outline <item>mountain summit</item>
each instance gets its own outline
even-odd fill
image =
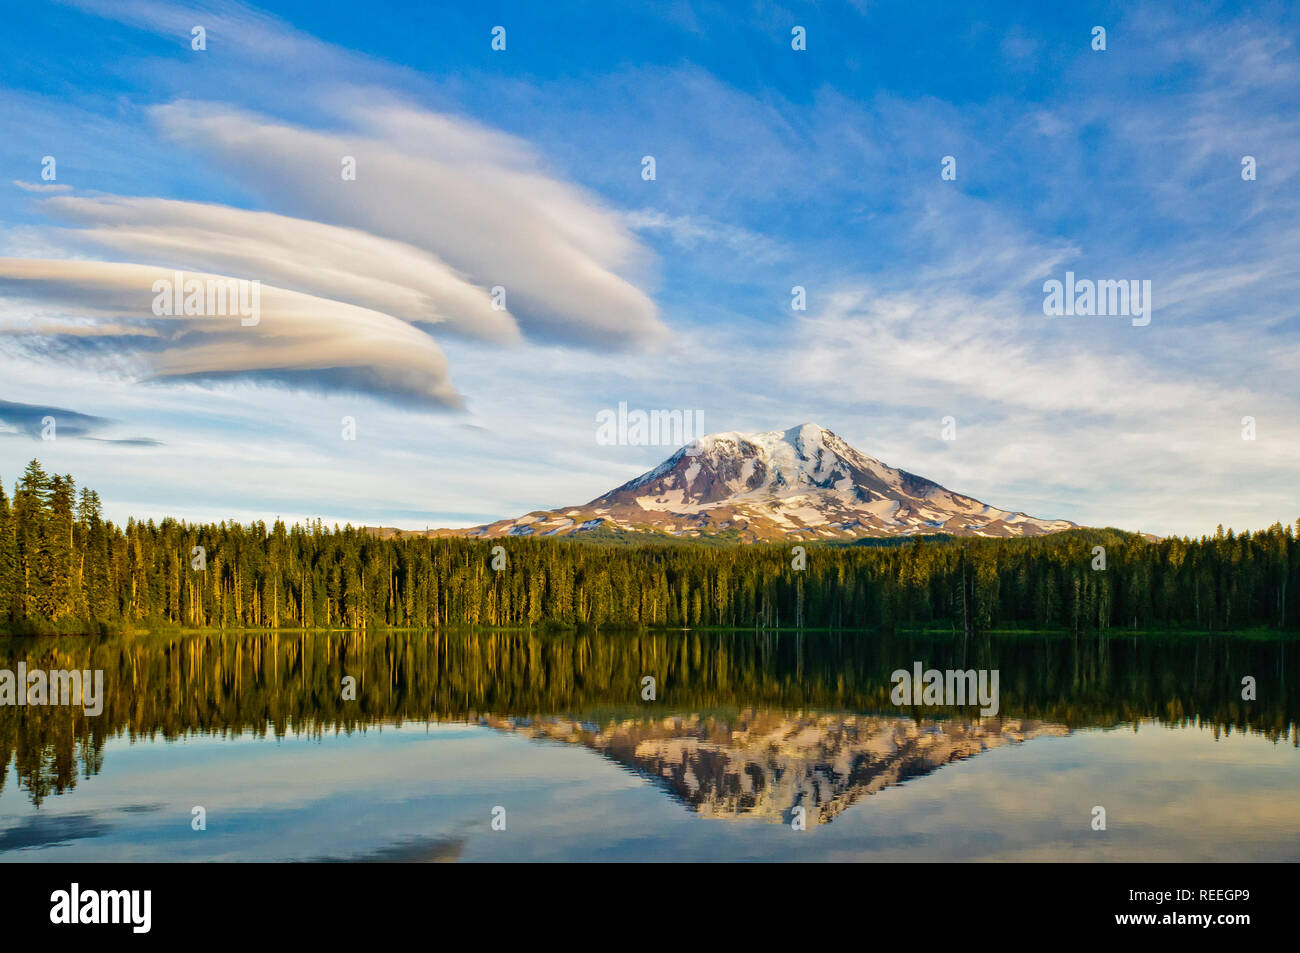
[[[432,531],[433,535],[492,537],[511,535],[557,536],[605,532],[659,534],[681,537],[730,537],[744,542],[838,540],[942,533],[957,536],[1034,536],[1065,530],[1076,525],[1065,520],[1044,520],[993,507],[860,453],[835,434],[810,422],[782,431],[751,433],[725,432],[705,436],[685,446],[654,469],[581,506],[542,511],[469,529]]]

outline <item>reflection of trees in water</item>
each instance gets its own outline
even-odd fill
[[[1249,730],[1296,743],[1297,692],[1285,682],[1285,671],[1300,672],[1300,643],[1143,634],[1124,638],[882,636],[871,633],[680,632],[547,634],[528,632],[280,632],[7,640],[0,651],[0,668],[13,669],[25,658],[29,669],[103,669],[106,696],[103,714],[90,719],[77,707],[0,707],[0,762],[15,765],[20,784],[37,804],[99,771],[107,737],[176,738],[194,733],[275,735],[353,730],[391,720],[473,720],[481,714],[520,716],[546,714],[647,716],[739,708],[898,713],[889,700],[890,673],[918,661],[935,668],[998,668],[1002,716],[1078,727],[1114,725],[1151,717],[1168,723],[1205,722],[1220,730]],[[1258,679],[1258,701],[1242,702],[1239,685],[1244,674]],[[657,701],[641,702],[641,678],[649,674],[657,680]],[[356,677],[356,701],[342,700],[343,676]],[[943,711],[900,712],[934,718]]]

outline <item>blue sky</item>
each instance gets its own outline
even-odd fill
[[[1300,17],[1285,5],[1010,4],[921,10],[912,4],[454,4],[166,4],[132,0],[16,6],[0,42],[0,401],[0,475],[8,485],[31,456],[100,490],[110,515],[348,520],[411,527],[470,524],[590,499],[657,463],[675,448],[598,445],[595,414],[614,407],[701,409],[707,430],[771,430],[815,420],[871,455],[1002,507],[1095,525],[1191,535],[1300,517],[1300,317]],[[150,277],[176,268],[261,281],[264,319],[258,328],[156,319],[148,310]],[[1145,328],[1118,317],[1045,317],[1042,284],[1069,271],[1086,278],[1151,280],[1155,310]],[[45,410],[69,423],[55,441],[38,439]],[[488,288],[506,288],[507,312],[484,307]],[[356,158],[356,181],[339,177],[340,155]],[[791,309],[792,286],[807,288],[807,310]],[[192,26],[205,26],[207,49],[191,50]],[[939,438],[944,416],[957,419],[957,440]],[[792,27],[805,27],[807,50],[791,50]],[[357,440],[341,440],[342,417],[356,420]],[[943,156],[956,158],[956,180],[940,178]],[[490,49],[495,25],[506,27],[506,50]],[[42,157],[56,157],[56,180],[42,179]],[[1096,25],[1106,27],[1106,50],[1091,49]],[[641,178],[644,155],[655,157],[656,179]],[[1242,180],[1245,155],[1255,157],[1257,178]]]

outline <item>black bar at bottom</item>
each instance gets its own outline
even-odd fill
[[[743,870],[723,870],[731,865],[624,864],[602,871],[591,865],[510,865],[162,864],[7,865],[0,867],[6,940],[38,935],[119,938],[127,943],[194,938],[206,941],[377,939],[394,929],[470,928],[488,939],[516,933],[606,941],[641,938],[658,946],[669,938],[691,922],[740,930],[733,941],[745,944],[744,933],[787,925],[882,938],[914,939],[925,932],[976,929],[1067,938],[1131,934],[1230,943],[1258,930],[1283,931],[1295,922],[1291,871],[1277,865],[1215,864],[1004,864],[995,865],[826,865],[781,869],[776,865],[746,865]],[[75,883],[76,919],[117,919],[119,923],[71,923]]]

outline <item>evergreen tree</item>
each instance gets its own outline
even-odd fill
[[[104,520],[99,496],[86,488],[77,497],[71,476],[51,477],[33,460],[8,499],[0,488],[0,622],[16,632],[27,629],[81,632],[155,625],[232,628],[495,626],[807,626],[863,629],[929,625],[969,634],[994,628],[1138,629],[1182,625],[1207,630],[1255,626],[1300,629],[1300,539],[1289,524],[1241,534],[1219,529],[1210,538],[1153,540],[1112,530],[1075,530],[1040,538],[880,540],[861,545],[809,547],[807,569],[794,570],[786,546],[717,547],[698,544],[606,546],[571,540],[383,537],[353,526],[202,524],[129,520],[124,528]],[[1100,544],[1108,551],[1106,571],[1092,569],[1092,548]],[[491,568],[494,546],[507,548],[506,569]]]

